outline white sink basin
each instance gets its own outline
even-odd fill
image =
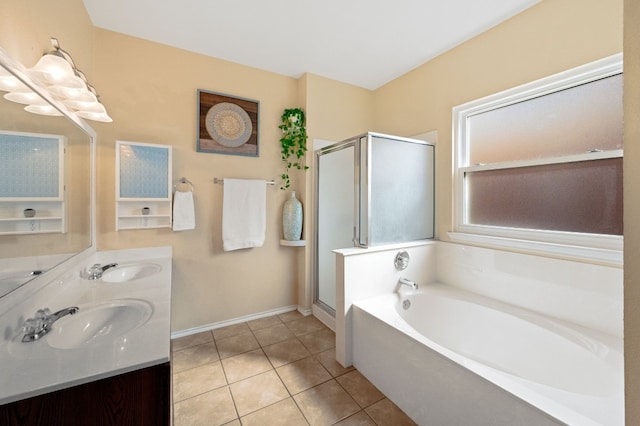
[[[71,349],[112,340],[146,323],[153,313],[153,306],[146,301],[135,299],[122,299],[85,306],[81,306],[79,312],[74,315],[65,316],[54,323],[51,332],[45,336],[50,347],[62,349]]]
[[[102,281],[116,283],[142,279],[160,272],[162,266],[152,263],[137,263],[135,264],[125,264],[109,269],[102,274]]]

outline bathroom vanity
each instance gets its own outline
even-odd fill
[[[0,300],[0,321],[3,325],[4,336],[0,345],[0,425],[109,424],[161,425],[170,423],[170,337],[171,247],[93,253],[70,266],[69,270],[50,282],[32,281]],[[38,309],[47,307],[55,311],[71,306],[78,307],[77,313],[62,317],[53,323],[50,332],[34,341],[22,342],[25,333],[19,326]],[[87,268],[95,264],[107,265],[113,263],[119,264],[105,271],[100,278],[87,279]],[[12,307],[6,306],[16,299],[23,299]]]
[[[144,248],[97,252],[95,224],[95,132],[87,123],[71,112],[44,87],[30,78],[25,68],[0,47],[0,83],[10,81],[39,96],[59,113],[46,118],[25,112],[24,105],[6,101],[0,93],[0,132],[12,135],[2,153],[6,166],[2,179],[8,183],[0,192],[0,371],[0,425],[94,425],[99,424],[170,425],[170,351],[171,247]],[[53,173],[39,184],[54,183],[52,190],[34,192],[23,171],[36,167],[32,149],[26,149],[14,138],[16,134],[40,139],[45,135],[54,135],[65,146],[52,154],[64,153],[64,161],[50,161]]]

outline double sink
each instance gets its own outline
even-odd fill
[[[111,300],[82,304],[69,315],[62,316],[50,325],[51,329],[42,336],[48,345],[57,349],[74,349],[89,345],[95,345],[105,342],[109,342],[146,323],[151,317],[154,310],[152,304],[147,300],[132,298],[121,298]],[[161,266],[155,263],[130,263],[116,266],[106,270],[101,277],[93,281],[95,286],[127,283],[132,286],[136,282],[157,274],[162,270]]]

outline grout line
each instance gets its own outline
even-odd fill
[[[321,331],[325,328],[332,330],[323,324],[322,327],[297,335],[287,324],[307,318],[307,317],[298,318],[285,322],[276,314],[281,323],[275,324],[254,330],[245,322],[249,331],[257,343],[258,348],[245,351],[224,359],[227,359],[260,349],[260,350],[269,363],[270,369],[239,380],[235,383],[272,371],[275,373],[280,383],[285,389],[288,395],[288,398],[275,402],[245,415],[246,416],[281,402],[287,399],[291,399],[299,412],[308,424],[310,424],[309,420],[295,399],[294,396],[327,383],[334,380],[338,385],[356,404],[359,408],[359,411],[337,421],[337,423],[362,412],[375,424],[375,420],[368,415],[365,410],[367,407],[362,407],[357,402],[353,396],[337,379],[337,378],[353,371],[358,371],[355,368],[347,370],[334,376],[334,375],[320,360],[318,356],[322,353],[335,348],[335,346],[313,354],[300,338],[302,336]],[[277,369],[308,358],[314,359],[328,375],[329,379],[310,387],[293,395],[284,382]],[[276,367],[263,348],[285,342],[290,340],[295,340],[305,348],[310,354],[302,358],[291,361]],[[209,330],[213,340],[183,348],[176,351],[172,350],[172,354],[191,348],[207,344],[214,343],[215,350],[218,356],[218,360],[193,367],[174,374],[179,374],[208,364],[219,363],[225,379],[226,384],[224,385],[190,397],[177,402],[172,402],[172,410],[176,403],[180,403],[194,397],[222,388],[226,388],[230,395],[234,408],[236,414],[236,418],[230,421],[236,420],[242,423],[231,387],[227,373],[224,367],[218,346],[218,342],[213,334],[213,330]],[[256,336],[256,332],[262,330],[273,327],[283,325],[294,335],[292,337],[265,345],[260,342]],[[234,335],[225,337],[219,340],[235,337],[244,334],[248,334],[248,332],[244,331]],[[172,387],[172,397],[173,395],[173,385]]]

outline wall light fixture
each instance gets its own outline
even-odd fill
[[[107,122],[112,122],[94,87],[89,83],[84,73],[77,68],[70,54],[61,48],[56,38],[50,38],[54,49],[41,57],[34,67],[26,70],[26,74],[48,91],[51,96],[80,117],[94,121]],[[25,110],[38,114],[49,115],[61,115],[60,111],[48,104],[28,87],[20,82],[17,78],[7,73],[3,74],[0,68],[0,90],[7,91],[4,98],[14,102],[26,104]]]

